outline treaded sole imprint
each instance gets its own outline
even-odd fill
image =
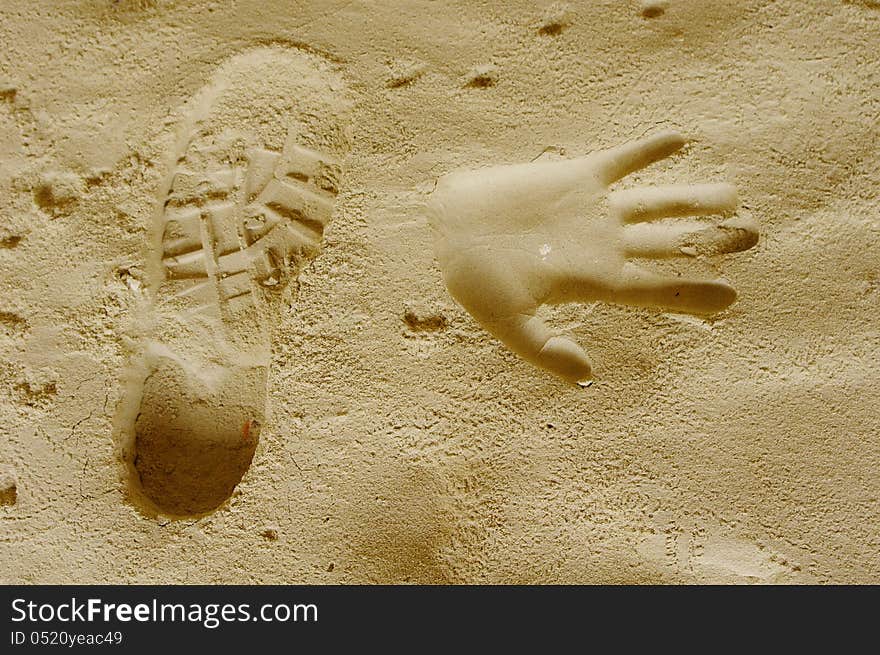
[[[247,149],[247,166],[242,177],[238,168],[230,167],[209,171],[194,171],[187,168],[185,159],[177,169],[165,206],[162,242],[162,265],[173,294],[187,310],[215,315],[219,309],[222,319],[255,307],[254,286],[267,290],[279,289],[295,276],[299,268],[319,251],[324,229],[330,220],[341,170],[334,157],[289,142],[282,152],[261,148]]]
[[[332,154],[298,142],[295,114],[283,137],[260,134],[261,126],[277,120],[278,108],[273,106],[273,79],[262,75],[264,68],[312,79],[311,91],[321,97],[323,69],[302,66],[304,54],[279,48],[261,48],[233,57],[220,67],[212,82],[197,95],[181,138],[173,169],[159,197],[156,250],[161,260],[154,289],[159,335],[146,348],[146,369],[133,429],[134,441],[130,457],[135,495],[152,510],[173,516],[190,516],[214,510],[230,496],[251,464],[264,420],[270,346],[267,327],[272,296],[294,280],[302,266],[319,252],[324,230],[331,219],[342,173],[340,158],[346,148],[341,143]],[[234,100],[236,80],[258,87],[260,97],[249,97],[250,105]],[[256,115],[256,129],[236,124],[231,110],[243,106]],[[327,121],[338,121],[338,113],[330,110]]]

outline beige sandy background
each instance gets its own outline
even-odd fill
[[[2,1],[0,18],[0,582],[282,582],[880,582],[880,50],[880,4],[871,0],[777,1],[671,0],[651,10],[636,0],[567,3],[350,1],[340,2],[108,0]],[[348,172],[321,255],[301,274],[299,296],[277,317],[268,419],[251,468],[228,503],[207,517],[178,521],[150,519],[130,504],[111,424],[138,329],[134,319],[165,153],[173,144],[180,107],[227,57],[266,42],[318,52],[336,64],[356,101]],[[666,128],[678,129],[693,140],[684,153],[628,179],[624,185],[731,181],[762,228],[762,241],[745,253],[669,267],[729,278],[742,295],[730,309],[710,321],[602,305],[561,307],[546,312],[553,325],[583,343],[594,362],[595,384],[575,389],[524,363],[486,335],[449,297],[435,262],[423,207],[437,175],[459,168],[533,159],[548,147],[574,156]]]

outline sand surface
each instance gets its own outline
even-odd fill
[[[723,0],[507,2],[58,0],[3,0],[0,11],[0,568],[3,583],[676,582],[879,583],[880,574],[880,4],[871,0]],[[129,373],[143,341],[155,211],[187,104],[229,59],[265,47],[307,54],[344,82],[326,87],[351,99],[350,154],[321,252],[299,272],[292,294],[263,310],[272,333],[266,414],[251,465],[227,502],[206,515],[184,518],[151,515],[133,498],[118,419]],[[594,383],[582,390],[524,362],[481,328],[449,295],[435,257],[425,205],[438,177],[457,169],[530,161],[545,153],[570,158],[661,130],[676,130],[691,140],[681,153],[631,176],[619,186],[727,182],[737,186],[741,207],[760,223],[761,241],[745,253],[661,262],[658,270],[724,277],[740,292],[736,304],[709,319],[596,303],[545,308],[542,315],[553,328],[582,344],[592,360]],[[321,112],[306,112],[311,125],[323,125]]]

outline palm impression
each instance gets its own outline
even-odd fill
[[[722,280],[662,275],[635,263],[631,259],[720,254],[745,250],[758,243],[757,225],[750,219],[734,215],[737,207],[736,191],[729,183],[643,187],[610,192],[609,186],[627,175],[672,154],[686,143],[678,133],[665,132],[575,159],[499,166],[444,175],[428,201],[436,252],[449,292],[483,327],[526,360],[574,383],[591,378],[591,367],[584,350],[570,339],[554,334],[535,312],[544,303],[603,302],[709,315],[728,307],[737,296],[733,288]],[[659,223],[656,218],[727,214],[723,222],[712,224],[692,219]]]

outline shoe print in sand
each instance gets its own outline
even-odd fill
[[[246,51],[227,60],[189,106],[165,187],[159,193],[152,262],[149,319],[154,326],[134,368],[123,410],[124,438],[134,499],[147,510],[173,516],[201,514],[215,509],[228,498],[251,464],[264,420],[271,346],[270,326],[288,285],[319,250],[339,189],[347,144],[345,87],[332,65],[312,55],[276,46]]]

